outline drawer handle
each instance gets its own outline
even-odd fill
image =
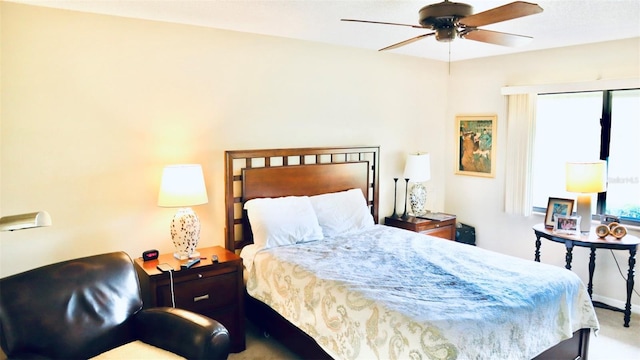
[[[193,301],[196,302],[203,300],[205,300],[209,299],[209,295],[207,294],[205,295],[194,297]]]
[[[202,274],[198,274],[198,278],[202,278],[204,276]]]

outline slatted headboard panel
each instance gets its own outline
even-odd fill
[[[231,251],[239,250],[252,242],[251,234],[243,207],[245,201],[255,198],[268,197],[314,195],[347,190],[353,188],[360,188],[366,196],[375,222],[378,223],[379,169],[379,146],[361,146],[359,147],[330,147],[226,151],[225,182],[226,228],[226,247]]]

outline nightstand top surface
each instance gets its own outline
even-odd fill
[[[212,265],[212,260],[213,255],[217,255],[219,264],[227,263],[240,262],[241,258],[237,255],[219,246],[213,246],[215,247],[199,248],[196,250],[200,252],[201,262],[194,265],[189,269],[198,269],[196,268]],[[161,274],[160,270],[156,269],[157,264],[166,263],[173,267],[177,274],[180,270],[180,264],[186,260],[177,260],[173,255],[173,253],[167,253],[165,254],[160,254],[158,258],[154,260],[144,261],[139,257],[135,259],[135,263],[143,269],[150,276]]]
[[[390,216],[385,218],[385,222],[388,223],[396,223],[401,222],[417,224],[424,223],[436,222],[440,222],[440,220],[435,220],[423,218],[413,217],[415,216],[409,216],[405,219],[401,218],[402,217],[396,218]],[[442,220],[442,222],[451,221],[455,221],[456,217],[452,215],[452,218],[446,220]]]

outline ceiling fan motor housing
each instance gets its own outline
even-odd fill
[[[440,27],[450,27],[455,26],[455,22],[459,19],[473,14],[473,7],[467,4],[446,1],[444,2],[438,3],[425,6],[419,10],[419,23],[423,26],[428,28],[437,29]]]

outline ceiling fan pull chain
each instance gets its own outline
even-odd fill
[[[449,56],[448,65],[448,70],[449,76],[451,73],[451,42],[449,42],[448,45],[448,58]]]

